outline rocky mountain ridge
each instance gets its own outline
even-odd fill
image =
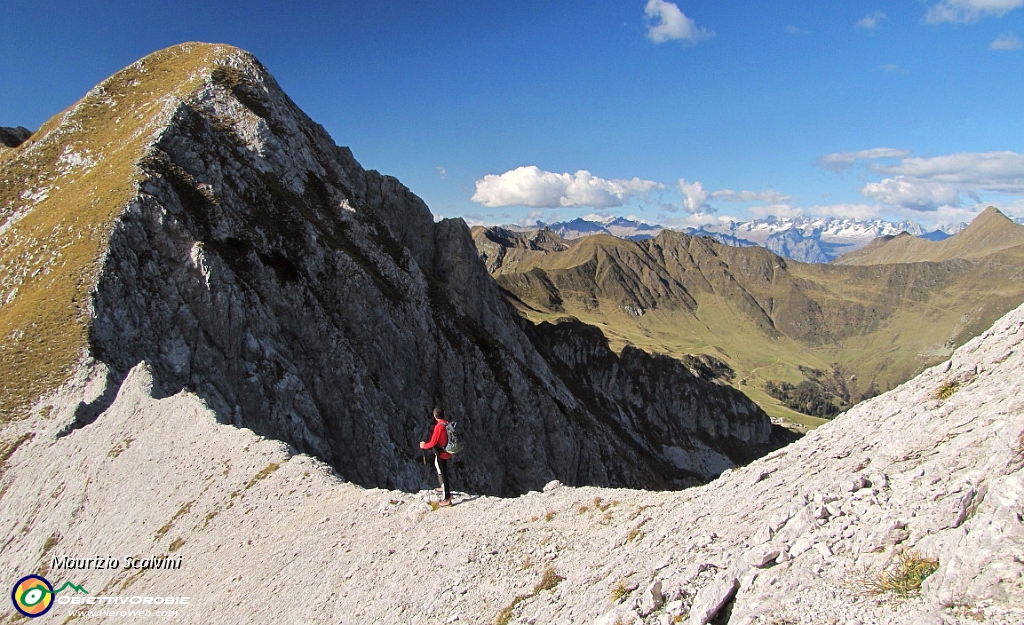
[[[907,238],[951,253],[933,262],[841,265],[807,264],[786,260],[762,248],[739,248],[667,230],[652,239],[630,241],[602,234],[566,242],[549,230],[532,235],[477,227],[472,231],[480,256],[514,304],[534,320],[570,315],[601,327],[616,347],[631,345],[680,357],[701,353],[725,362],[737,373],[733,382],[769,410],[783,402],[779,415],[799,419],[785,408],[816,416],[828,417],[865,397],[891,388],[952,353],[952,348],[979,334],[1001,315],[1024,301],[1020,267],[1024,259],[1024,241],[1012,235],[1018,227],[994,209],[979,216],[968,228],[941,243]]]
[[[193,392],[158,398],[151,369],[143,363],[129,372],[114,401],[90,426],[60,437],[80,406],[102,392],[104,372],[86,370],[37,404],[30,418],[10,425],[15,444],[0,449],[0,489],[6,505],[0,507],[0,582],[11,586],[23,575],[40,572],[56,584],[71,580],[95,597],[185,596],[189,604],[163,607],[180,623],[348,622],[402,624],[480,623],[639,624],[819,625],[823,623],[874,625],[1019,625],[1024,617],[1024,397],[1024,312],[1021,306],[957,351],[951,359],[882,396],[869,400],[782,450],[726,473],[708,485],[678,492],[566,487],[555,482],[518,498],[492,498],[459,489],[454,508],[434,509],[431,494],[369,489],[341,482],[325,464],[249,431],[218,423],[217,415]],[[164,554],[182,558],[182,569],[50,569],[54,557],[134,557]],[[899,568],[905,561],[933,563],[918,592],[896,593]],[[110,606],[57,604],[52,615],[65,619],[82,609],[95,613]]]
[[[782,443],[766,415],[734,389],[702,379],[681,363],[643,353],[615,355],[599,332],[565,332],[566,326],[531,326],[509,306],[477,257],[468,229],[460,219],[435,223],[423,202],[395,179],[365,170],[285,95],[265,68],[249,54],[227,46],[186,44],[152,54],[107,80],[0,163],[0,234],[5,244],[0,266],[0,353],[4,368],[3,411],[7,421],[37,392],[86,368],[94,373],[101,391],[77,409],[63,436],[87,429],[116,398],[124,378],[142,361],[148,364],[157,398],[192,391],[224,422],[249,429],[330,463],[344,478],[363,485],[418,490],[424,482],[417,442],[427,436],[430,408],[441,405],[473,444],[454,462],[465,487],[480,493],[510,495],[538,488],[553,478],[572,484],[676,488],[703,481]],[[650,393],[647,376],[659,375],[665,393]]]

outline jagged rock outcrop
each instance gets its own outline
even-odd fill
[[[20,126],[16,127],[4,127],[0,126],[0,149],[5,148],[14,148],[19,146],[31,136],[32,132],[26,128]]]
[[[555,339],[516,316],[479,260],[468,229],[460,219],[435,223],[425,204],[395,179],[364,169],[284,94],[267,71],[249,54],[226,46],[186,44],[147,57],[97,87],[25,151],[14,154],[4,184],[26,188],[6,195],[3,216],[20,216],[7,235],[16,243],[30,245],[18,228],[40,214],[59,215],[69,207],[52,199],[54,170],[122,175],[112,199],[95,189],[79,201],[108,206],[91,224],[98,236],[97,251],[76,274],[73,323],[82,323],[88,354],[105,372],[106,388],[80,407],[64,435],[89,426],[114,400],[123,379],[141,362],[147,362],[158,398],[186,389],[199,397],[224,421],[281,441],[326,461],[346,478],[363,485],[418,491],[424,480],[417,444],[429,430],[428,409],[439,404],[459,425],[470,445],[454,464],[459,487],[475,492],[510,495],[538,488],[554,478],[570,484],[676,488],[705,480],[775,443],[767,416],[733,389],[693,376],[686,368],[640,352],[615,356],[598,332]],[[71,141],[58,152],[54,145],[61,136],[94,141],[89,124],[125,108],[156,111],[122,144],[112,135],[86,149]],[[565,375],[565,363],[583,350],[589,365]],[[10,303],[17,304],[25,291],[4,281]],[[648,387],[647,376],[658,371],[658,388]],[[117,145],[129,145],[116,160],[112,155]]]

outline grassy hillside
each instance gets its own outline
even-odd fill
[[[868,246],[835,259],[834,264],[847,265],[861,265],[924,262],[936,262],[954,259],[978,259],[1000,251],[1024,246],[1024,226],[1015,223],[994,207],[988,207],[965,230],[945,240],[935,242],[903,233],[894,237],[883,237],[875,240]]]
[[[213,68],[217,55],[233,50],[225,46],[187,44],[152,54],[104,81],[68,110],[52,118],[20,147],[0,153],[0,422],[7,419],[43,391],[61,382],[87,347],[88,302],[114,221],[136,194],[138,163],[151,139],[179,103]]]
[[[525,239],[508,240],[502,264],[485,229],[473,232],[480,250],[487,248],[490,270],[524,315],[536,321],[569,315],[599,326],[618,349],[627,344],[670,355],[705,354],[725,362],[736,373],[729,382],[742,390],[773,416],[810,426],[822,422],[805,414],[831,415],[864,398],[890,389],[945,358],[959,345],[984,330],[997,318],[1024,301],[1024,246],[994,246],[996,251],[973,259],[956,258],[935,262],[845,266],[805,264],[783,259],[762,248],[731,248],[711,240],[667,231],[652,240],[634,242],[601,235],[585,238],[566,248],[533,249]]]

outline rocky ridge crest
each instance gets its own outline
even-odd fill
[[[424,484],[417,443],[428,435],[430,407],[442,406],[472,444],[456,462],[463,488],[482,493],[511,495],[539,487],[554,478],[573,484],[677,488],[710,479],[727,467],[778,446],[769,418],[737,391],[694,376],[685,366],[638,353],[620,360],[599,333],[574,334],[530,326],[507,305],[477,256],[468,229],[460,219],[435,223],[425,204],[395,179],[364,169],[284,94],[266,69],[248,53],[226,46],[188,44],[155,53],[107,81],[4,163],[6,235],[28,247],[31,240],[22,227],[33,220],[59,220],[49,241],[60,257],[63,212],[72,208],[51,196],[66,192],[65,169],[121,176],[118,193],[104,196],[102,182],[83,176],[72,181],[86,189],[77,199],[100,213],[90,225],[96,247],[71,268],[73,292],[61,305],[74,313],[60,328],[83,334],[85,342],[45,343],[47,353],[86,351],[83,366],[103,369],[104,390],[79,407],[64,436],[86,428],[113,402],[126,375],[140,362],[148,362],[157,396],[193,391],[224,421],[284,442],[331,464],[345,477],[362,485],[417,490]],[[107,145],[46,151],[61,136],[96,142],[94,120],[120,116],[144,104],[158,112],[133,134],[130,149],[107,136]],[[53,295],[43,301],[27,298],[13,277],[4,281],[6,323],[34,328],[32,320],[17,316],[22,302],[53,307]],[[671,394],[648,393],[646,374],[657,368]],[[42,351],[15,330],[3,348]],[[112,144],[124,154],[114,161]]]

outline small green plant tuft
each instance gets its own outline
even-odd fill
[[[937,570],[939,566],[939,560],[923,557],[918,552],[903,552],[893,571],[882,571],[876,575],[863,580],[864,593],[870,595],[880,595],[889,593],[904,597],[919,594],[924,580]]]
[[[610,591],[610,598],[613,603],[618,603],[624,599],[630,592],[630,589],[624,579],[619,579],[615,586],[612,587]]]
[[[945,400],[952,396],[960,387],[960,382],[956,380],[947,380],[935,391],[935,398],[941,401]]]

